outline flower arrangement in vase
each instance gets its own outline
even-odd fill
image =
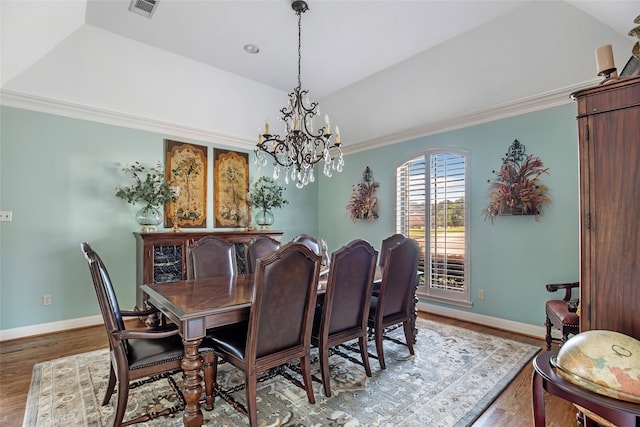
[[[248,196],[248,201],[252,207],[259,209],[255,218],[256,224],[262,229],[268,229],[273,223],[274,218],[271,210],[274,208],[280,208],[288,203],[283,194],[285,187],[278,185],[273,178],[265,176],[261,176],[252,186]]]
[[[543,206],[551,202],[547,194],[549,188],[540,182],[541,174],[548,174],[548,168],[544,167],[542,160],[538,156],[524,154],[524,147],[516,139],[511,146],[509,152],[503,160],[500,170],[496,174],[496,178],[490,182],[490,203],[483,211],[485,219],[489,218],[492,222],[496,216],[511,215],[535,215],[536,222],[543,213]]]
[[[150,168],[135,162],[134,164],[123,168],[124,172],[132,177],[135,182],[128,186],[117,186],[115,195],[133,205],[137,202],[142,202],[146,205],[137,213],[136,218],[138,222],[142,227],[142,232],[151,232],[156,231],[157,227],[162,221],[162,216],[160,212],[157,208],[175,199],[175,194],[170,182],[165,179],[164,168],[162,164],[158,162],[157,166]]]

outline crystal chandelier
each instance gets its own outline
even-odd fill
[[[333,142],[329,117],[325,115],[325,125],[314,131],[314,116],[319,115],[318,103],[309,101],[308,91],[301,89],[300,67],[301,59],[301,16],[308,8],[306,1],[293,1],[292,7],[298,17],[298,85],[289,95],[289,101],[287,107],[281,109],[279,119],[284,122],[284,137],[270,133],[270,123],[266,120],[264,132],[260,131],[255,152],[254,162],[259,169],[267,164],[267,155],[272,156],[274,165],[273,176],[277,180],[283,172],[286,185],[290,181],[295,182],[297,188],[301,188],[315,181],[314,170],[314,164],[324,161],[323,174],[328,177],[332,176],[333,171],[342,172],[344,160],[341,148],[339,128],[335,126],[335,137]]]

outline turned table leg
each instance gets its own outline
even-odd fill
[[[181,365],[185,375],[184,388],[183,392],[186,402],[185,412],[183,416],[183,422],[185,427],[198,427],[204,424],[204,419],[200,408],[199,401],[202,391],[200,370],[202,366],[202,358],[199,353],[198,349],[203,339],[201,338],[191,341],[183,340],[184,348],[184,356]]]

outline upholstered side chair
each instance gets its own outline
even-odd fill
[[[130,382],[147,377],[163,378],[181,370],[181,363],[184,353],[184,347],[176,325],[170,325],[164,330],[126,330],[123,316],[138,316],[151,313],[155,310],[137,311],[121,310],[108,272],[102,260],[89,244],[85,242],[81,244],[81,249],[87,261],[110,344],[110,373],[108,385],[102,404],[104,406],[108,404],[117,384],[117,399],[113,422],[113,426],[124,426],[172,414],[184,409],[184,403],[159,411],[154,411],[123,423],[130,387]],[[205,341],[199,350],[204,359],[204,368],[206,403],[208,408],[213,405],[213,365],[214,356],[212,347]]]
[[[386,260],[386,256],[388,249],[395,246],[406,238],[403,234],[397,233],[386,238],[382,241],[381,246],[379,257],[379,261],[378,263],[380,267],[384,267],[385,262]]]
[[[301,233],[294,237],[293,242],[298,242],[303,244],[319,255],[322,255],[322,246],[320,240],[308,234]]]
[[[317,346],[319,350],[320,362],[324,392],[327,397],[331,396],[329,368],[329,349],[345,342],[357,339],[364,368],[367,376],[371,377],[371,371],[368,357],[367,344],[368,321],[371,293],[376,268],[377,252],[366,240],[356,239],[332,254],[324,301],[316,310],[311,340],[312,345]]]
[[[579,282],[569,282],[567,283],[557,283],[547,284],[546,288],[548,292],[555,292],[560,290],[564,290],[564,297],[560,300],[555,299],[546,301],[545,304],[546,347],[547,351],[551,349],[551,345],[554,340],[552,336],[552,328],[558,328],[561,332],[560,345],[564,344],[571,335],[579,334],[579,316],[576,311],[578,299],[572,299],[572,289],[579,287]]]
[[[222,276],[229,277],[237,275],[236,253],[234,244],[225,241],[213,236],[205,236],[187,247],[187,279],[193,279]]]
[[[413,301],[418,278],[417,274],[420,252],[420,248],[415,240],[408,238],[388,250],[378,296],[372,296],[368,325],[374,332],[377,355],[381,369],[386,369],[383,346],[383,334],[386,327],[402,323],[407,346],[411,355],[414,355],[412,322],[415,315]]]
[[[254,279],[254,290],[249,318],[248,322],[233,324],[223,328],[214,329],[210,333],[214,348],[214,378],[216,378],[218,358],[222,358],[244,372],[245,378],[246,408],[239,403],[233,406],[247,415],[251,426],[257,426],[257,374],[296,360],[300,360],[300,366],[308,401],[315,404],[310,367],[310,343],[321,261],[321,257],[301,243],[289,242],[270,255],[258,259]],[[225,393],[216,387],[216,393]]]
[[[245,250],[245,254],[247,273],[251,274],[255,272],[255,267],[258,259],[269,255],[280,247],[280,243],[274,239],[267,236],[261,236],[254,239],[248,243]]]

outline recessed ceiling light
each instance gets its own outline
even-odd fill
[[[244,45],[244,50],[248,53],[252,54],[256,54],[260,51],[259,50],[258,46],[251,44],[248,44]]]

